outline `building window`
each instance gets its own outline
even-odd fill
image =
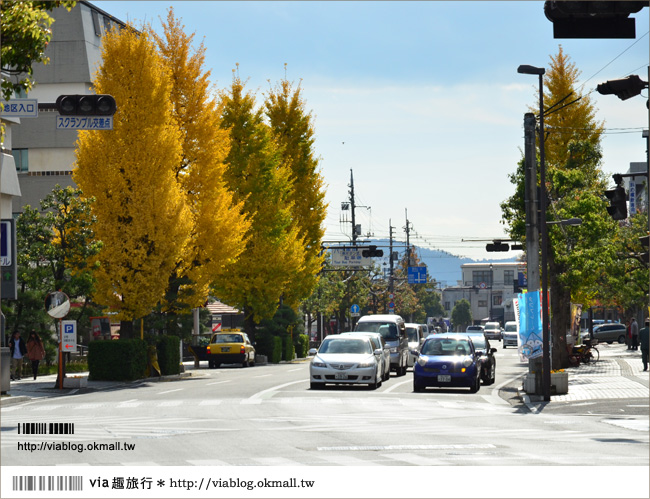
[[[17,172],[28,172],[28,149],[13,149],[12,154],[14,158],[15,163]]]
[[[93,23],[95,33],[97,36],[101,36],[101,27],[99,19],[99,14],[97,11],[93,10],[91,11]]]
[[[473,271],[472,274],[473,286],[480,286],[482,282],[487,286],[492,286],[492,275],[493,273],[489,270],[483,270],[479,271]]]
[[[488,301],[486,300],[478,300],[478,307],[481,308],[487,308],[488,306]]]
[[[509,285],[509,284],[514,282],[514,270],[504,270],[504,285]]]
[[[501,294],[496,294],[492,296],[492,305],[495,306],[502,306],[503,300],[503,298]]]

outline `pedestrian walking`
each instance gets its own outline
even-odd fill
[[[639,335],[640,345],[642,357],[642,362],[644,367],[644,371],[648,370],[648,360],[650,345],[649,347],[650,339],[649,341],[650,321],[650,317],[645,320],[645,327],[639,331]]]
[[[631,341],[632,349],[634,350],[638,350],[639,330],[638,325],[635,318],[632,318],[630,327],[631,337]]]
[[[631,351],[632,346],[631,327],[631,319],[629,319],[627,323],[626,334],[626,341],[627,349]]]
[[[29,338],[26,345],[27,349],[27,356],[31,362],[31,366],[34,380],[37,379],[39,363],[45,356],[45,352],[43,344],[38,334],[33,330],[30,333]]]
[[[10,369],[11,380],[20,380],[22,376],[22,371],[23,357],[26,355],[27,351],[26,345],[20,336],[20,332],[16,330],[13,334],[9,342],[11,360]]]

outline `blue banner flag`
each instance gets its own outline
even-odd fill
[[[540,296],[539,292],[531,292],[518,295],[519,301],[519,311],[520,315],[519,324],[519,353],[522,361],[538,357],[542,355],[542,342],[541,311]]]

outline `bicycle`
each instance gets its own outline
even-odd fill
[[[582,345],[573,347],[568,359],[573,366],[576,366],[582,363],[586,364],[590,362],[597,362],[599,359],[599,352],[595,345],[599,344],[597,339],[592,340],[586,339]]]

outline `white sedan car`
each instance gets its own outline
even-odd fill
[[[373,348],[370,338],[365,336],[339,335],[330,335],[324,339],[318,351],[311,349],[309,354],[314,356],[310,365],[310,389],[317,389],[323,387],[327,384],[366,384],[373,389],[378,388],[382,383],[381,357],[383,356],[383,350]]]

